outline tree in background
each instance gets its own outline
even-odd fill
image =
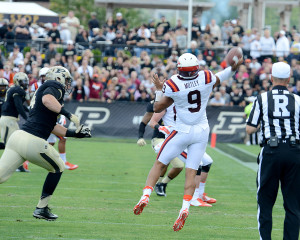
[[[86,27],[91,17],[90,14],[92,12],[97,12],[97,18],[102,26],[105,22],[106,10],[107,9],[95,6],[94,0],[50,0],[50,9],[60,14],[61,17],[65,17],[70,10],[74,11],[76,17],[78,17],[80,21],[80,24]],[[150,11],[147,12],[143,10],[139,9],[115,8],[113,17],[115,18],[116,13],[120,11],[123,15],[123,18],[127,21],[129,25],[129,29],[135,27],[139,27],[143,22],[148,23],[149,19],[151,18]]]

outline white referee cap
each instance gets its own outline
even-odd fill
[[[273,63],[272,70],[272,76],[278,78],[289,78],[290,76],[290,66],[287,64],[283,62],[278,62],[274,64]]]

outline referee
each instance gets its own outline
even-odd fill
[[[284,240],[298,240],[299,236],[300,216],[300,148],[299,137],[300,97],[291,93],[287,90],[287,86],[290,80],[290,65],[279,61],[272,66],[272,77],[273,89],[258,96],[254,103],[249,117],[247,121],[246,132],[249,134],[256,132],[260,124],[260,127],[263,139],[263,146],[258,157],[259,165],[257,177],[258,227],[261,240],[271,240],[272,222],[272,209],[276,199],[280,181],[284,204],[285,213],[284,230]]]

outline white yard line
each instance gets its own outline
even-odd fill
[[[257,155],[252,153],[248,151],[238,147],[232,144],[226,144],[229,146],[237,150],[246,154],[254,157],[257,158],[258,154]]]
[[[244,162],[237,158],[217,148],[213,148],[213,149],[222,154],[232,159],[238,163],[256,172],[258,167],[256,162]]]

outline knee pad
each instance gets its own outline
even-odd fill
[[[202,166],[202,171],[206,173],[208,173],[212,164],[209,164],[205,166]]]
[[[172,166],[172,167],[177,168],[183,168],[184,167],[184,163],[178,158],[177,157],[173,159],[172,159],[170,163]]]

